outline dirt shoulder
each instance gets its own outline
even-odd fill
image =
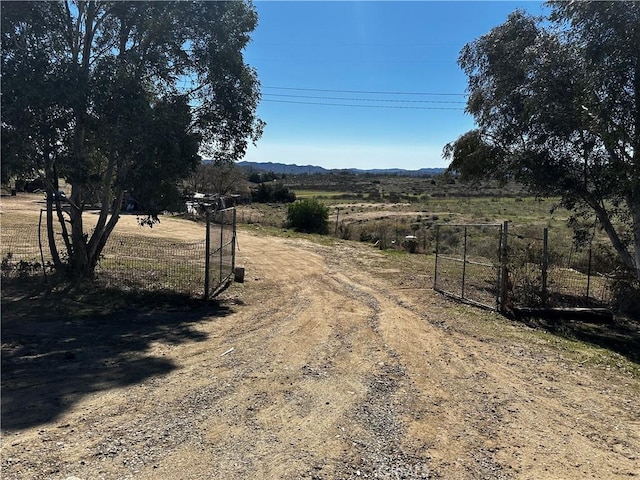
[[[569,353],[549,335],[529,334],[529,328],[476,309],[451,303],[432,292],[424,275],[407,282],[399,267],[397,276],[380,253],[365,245],[341,242],[332,247],[245,231],[239,233],[239,263],[246,267],[246,283],[234,285],[223,294],[220,305],[184,312],[141,313],[129,312],[77,322],[3,319],[2,426],[2,479],[34,478],[240,479],[431,478],[484,479],[535,478],[633,478],[640,475],[640,381],[622,368],[589,365]]]

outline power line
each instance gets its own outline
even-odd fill
[[[263,102],[281,103],[310,105],[327,106],[349,107],[362,108],[375,108],[398,109],[432,110],[452,110],[463,111],[465,108],[455,107],[431,107],[413,106],[391,105],[369,105],[353,104],[317,102],[292,101],[286,100],[262,99]]]
[[[358,98],[340,97],[315,96],[311,95],[298,95],[280,94],[264,93],[263,96],[285,97],[290,98],[303,98],[312,99],[335,100],[357,101],[372,102],[383,102],[406,103],[425,103],[448,104],[464,104],[467,102],[461,101],[449,101],[427,100],[415,100],[393,99]]]
[[[393,95],[414,95],[437,96],[468,96],[464,93],[446,93],[412,92],[384,91],[375,91],[353,90],[322,89],[288,87],[267,86],[263,86],[263,89],[289,90],[300,91],[323,92],[338,93],[374,94]]]

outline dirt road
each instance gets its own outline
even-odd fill
[[[54,333],[52,326],[12,319],[3,328],[3,400],[2,478],[159,479],[311,479],[366,478],[445,479],[636,478],[640,476],[640,384],[620,369],[585,366],[554,346],[550,334],[523,344],[519,332],[528,328],[472,308],[452,303],[429,291],[426,279],[399,286],[378,252],[365,245],[345,242],[328,248],[305,241],[240,232],[238,262],[246,267],[246,281],[225,291],[220,309],[91,319],[81,325],[60,323]],[[505,330],[498,339],[473,322]]]

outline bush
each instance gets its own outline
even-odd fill
[[[616,311],[629,315],[634,318],[640,318],[640,281],[629,278],[615,279],[611,285],[611,289],[613,297],[613,306]]]
[[[295,192],[291,191],[283,185],[279,184],[274,185],[266,183],[261,183],[257,189],[251,191],[252,201],[256,203],[290,203],[296,200]]]
[[[300,232],[326,234],[329,232],[329,222],[328,224],[329,211],[328,207],[319,202],[315,199],[306,199],[294,203],[288,206],[287,223],[288,227]]]
[[[275,202],[282,203],[290,203],[295,202],[296,198],[295,192],[291,191],[286,187],[282,185],[277,185],[274,189],[273,194],[273,198]]]
[[[346,223],[343,220],[338,226],[338,233],[340,238],[344,240],[350,240],[352,235],[352,229],[351,225]]]

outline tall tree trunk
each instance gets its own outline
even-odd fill
[[[63,265],[61,260],[59,254],[57,246],[55,242],[55,236],[53,218],[53,199],[51,195],[47,194],[46,207],[46,227],[49,250],[51,254],[54,266],[58,272],[63,271]]]
[[[633,233],[633,244],[635,260],[635,276],[636,280],[640,281],[640,187],[635,190],[637,190],[635,197],[628,200],[628,205],[631,212],[631,217]]]
[[[112,202],[111,213],[109,220],[103,228],[101,234],[96,239],[90,251],[89,261],[91,270],[94,271],[96,267],[106,243],[117,223],[118,222],[122,203],[124,196],[124,191],[120,189]],[[92,242],[94,242],[94,238],[92,236]]]
[[[608,213],[604,207],[592,198],[587,198],[586,201],[594,210],[600,224],[609,238],[621,261],[627,268],[637,273],[636,262],[620,238],[615,228],[612,223]]]
[[[91,51],[93,43],[96,11],[96,3],[91,0],[82,4],[82,8],[78,7],[79,11],[76,27],[76,33],[80,34],[82,39],[76,38],[73,51],[75,65],[78,70],[78,88],[77,103],[74,108],[74,114],[76,121],[74,134],[73,157],[79,166],[88,162],[85,144],[89,121],[88,108],[89,71]],[[73,183],[70,201],[70,215],[72,244],[69,253],[69,260],[70,274],[77,279],[87,279],[93,277],[93,269],[89,258],[87,244],[87,236],[84,231],[83,219],[85,186],[83,181],[77,180]],[[84,32],[79,28],[84,24]]]

